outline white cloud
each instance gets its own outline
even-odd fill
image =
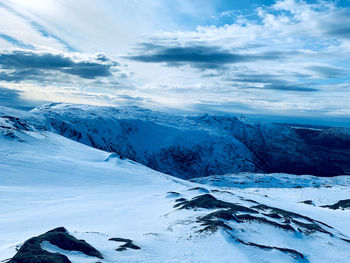
[[[71,92],[74,101],[84,94],[87,101],[94,96],[106,104],[119,103],[123,95],[133,98],[146,98],[142,103],[152,105],[161,105],[193,110],[195,105],[201,105],[202,110],[208,105],[217,109],[227,110],[231,105],[234,110],[241,106],[242,111],[273,114],[284,112],[296,115],[301,114],[326,114],[341,115],[350,112],[350,107],[346,101],[350,96],[350,88],[343,85],[349,82],[350,32],[350,9],[338,7],[334,1],[321,1],[311,4],[305,1],[289,0],[281,0],[270,6],[258,7],[253,14],[246,15],[231,9],[216,14],[215,1],[168,1],[154,0],[150,1],[130,0],[111,1],[107,0],[96,1],[92,0],[48,0],[42,5],[33,5],[23,0],[6,0],[8,4],[24,17],[18,16],[0,6],[0,33],[7,34],[38,49],[51,48],[67,52],[70,46],[83,53],[93,54],[101,51],[121,63],[120,72],[113,72],[112,77],[94,81],[82,81],[77,78],[69,84],[73,89],[67,89],[67,83],[59,74],[48,91],[55,90],[49,98],[63,99],[62,95],[56,96],[60,86],[64,87],[65,94]],[[202,58],[190,58],[188,51],[193,51],[197,47],[200,52],[211,52],[218,55],[231,55],[259,57],[256,61],[242,59],[238,61],[233,59],[224,63],[199,63],[193,60]],[[125,56],[158,55],[162,49],[162,58],[150,63],[128,60]],[[177,58],[175,62],[165,59],[173,47],[181,48],[187,58]],[[193,30],[193,21],[212,21],[217,24],[223,17],[228,24],[222,25],[199,25]],[[139,43],[147,43],[161,46],[158,50],[150,45],[137,49]],[[39,25],[51,34],[46,36],[35,27]],[[0,39],[5,45],[10,43]]]

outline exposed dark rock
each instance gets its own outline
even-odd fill
[[[64,255],[57,253],[51,253],[41,248],[41,242],[47,241],[56,246],[64,250],[74,251],[78,251],[83,253],[87,255],[103,259],[101,253],[94,248],[83,240],[79,240],[69,234],[67,230],[62,227],[60,227],[49,231],[44,234],[32,238],[26,241],[21,247],[17,253],[8,263],[70,263],[70,260]]]
[[[209,190],[206,189],[202,187],[197,187],[193,188],[187,190],[189,191],[195,191],[195,190],[205,193],[209,193]]]
[[[329,208],[334,210],[341,209],[345,209],[350,208],[350,199],[344,199],[346,200],[341,200],[336,203],[331,205],[326,205],[320,207]]]
[[[228,191],[223,190],[219,190],[215,189],[210,191],[213,193],[217,193],[215,192],[220,193],[224,193],[228,194],[233,195],[233,193]]]
[[[277,208],[268,206],[263,204],[261,204],[251,207],[258,210],[267,211],[269,211],[277,214],[287,219],[294,218],[301,218],[311,222],[315,221],[314,220],[306,216],[305,216],[292,212]]]
[[[278,216],[278,213],[264,213],[262,214],[271,218],[277,219],[281,219],[282,218],[279,214]]]
[[[137,250],[141,249],[140,247],[136,245],[131,242],[128,242],[123,245],[119,247],[124,248],[128,248]]]
[[[292,220],[293,223],[302,228],[303,229],[297,228],[302,232],[303,232],[307,234],[313,233],[318,231],[319,232],[325,233],[330,235],[333,236],[333,234],[319,226],[318,224],[314,223],[304,223],[296,220]]]
[[[109,241],[122,242],[129,243],[127,242],[132,242],[132,240],[131,239],[119,238],[110,238]]]
[[[317,231],[324,233],[326,233],[332,235],[330,232],[322,228],[322,227],[318,225],[321,224],[329,228],[333,228],[332,227],[324,223],[306,216],[305,216],[292,212],[277,208],[272,207],[265,205],[261,204],[259,205],[251,207],[258,210],[269,211],[275,213],[281,216],[285,219],[284,223],[288,223],[292,222],[299,226],[300,227],[304,228],[306,230],[300,229],[299,229],[301,232],[308,233],[308,234]],[[310,223],[303,223],[295,219],[303,219],[309,222]]]
[[[10,116],[1,116],[2,118],[7,119],[12,123],[14,128],[20,130],[28,131],[29,130],[29,126],[25,120],[20,119],[16,117]]]
[[[304,201],[299,202],[301,203],[311,205],[313,205],[313,201],[311,200],[306,200]]]
[[[302,260],[305,259],[304,255],[301,253],[295,250],[287,248],[284,248],[272,246],[268,246],[251,242],[246,242],[237,238],[235,238],[237,241],[245,245],[255,247],[266,250],[274,250],[274,249],[287,254],[298,260]]]
[[[222,228],[223,229],[232,230],[232,228],[224,222],[219,220],[205,220],[200,222],[202,223],[201,225],[205,227],[198,232],[208,232],[215,233],[218,229]]]
[[[269,220],[263,217],[251,216],[253,215],[247,214],[237,215],[235,214],[233,209],[229,209],[227,210],[222,210],[211,213],[203,217],[199,218],[199,220],[198,221],[204,223],[201,225],[205,225],[205,223],[209,222],[213,222],[218,219],[228,221],[233,221],[239,223],[241,223],[247,221],[253,221],[259,223],[266,224],[279,228],[289,231],[295,232],[294,228],[288,224],[282,224],[272,221]],[[222,227],[227,228],[226,224],[217,223],[216,222],[215,227]]]
[[[246,199],[241,197],[240,199],[244,201],[250,202],[256,204],[260,204],[256,201],[251,199]]]
[[[187,201],[180,202],[173,207],[178,207],[181,209],[202,208],[208,209],[223,208],[229,208],[235,211],[244,212],[256,213],[258,212],[250,208],[223,201],[217,199],[213,196],[209,194],[205,194],[192,198],[191,200]]]
[[[166,197],[176,197],[180,196],[180,193],[171,191],[169,193],[168,191]]]
[[[308,234],[319,232],[331,235],[334,235],[332,233],[320,226],[321,225],[333,228],[324,223],[296,213],[273,207],[261,204],[249,208],[244,206],[222,201],[209,194],[206,194],[192,198],[191,200],[186,200],[178,203],[174,206],[180,209],[194,209],[198,208],[213,209],[224,208],[225,210],[216,211],[199,218],[198,221],[216,231],[220,227],[229,228],[222,220],[227,221],[233,221],[237,223],[241,223],[247,221],[251,221],[263,224],[267,224],[288,231],[295,232],[296,230],[292,225],[292,223],[296,226],[298,231]],[[270,220],[262,216],[255,216],[250,214],[259,214],[258,210],[260,210],[262,215],[275,219],[284,220],[281,223]],[[301,219],[307,221],[308,223],[298,221]],[[238,214],[240,213],[246,213],[244,214]]]
[[[183,202],[188,200],[184,198],[178,198],[180,199],[176,199],[175,202]]]
[[[118,242],[123,242],[124,244],[119,246],[116,250],[117,251],[124,251],[128,249],[126,248],[134,249],[136,250],[141,249],[139,246],[135,245],[131,239],[119,238],[111,238],[108,240]]]
[[[299,252],[293,249],[286,248],[273,246],[270,246],[259,244],[252,242],[243,241],[242,239],[236,237],[231,233],[228,231],[225,232],[231,237],[231,238],[240,243],[247,246],[259,248],[265,250],[277,250],[283,253],[287,254],[292,257],[299,261],[305,262],[309,262],[302,253]]]
[[[240,221],[238,217],[235,215],[233,210],[231,209],[227,209],[229,210],[222,210],[211,213],[199,219],[202,220],[209,220],[214,219],[212,218],[227,220],[225,221],[233,220],[237,222],[239,222]]]
[[[42,249],[40,243],[35,243],[37,242],[30,241],[30,243],[25,244],[21,247],[23,247],[13,258],[8,261],[8,263],[71,263],[71,261],[64,255],[57,253],[51,253],[47,251]]]
[[[295,229],[291,226],[288,224],[282,224],[272,221],[269,220],[263,217],[258,217],[247,214],[243,214],[237,216],[239,220],[244,221],[254,221],[254,222],[266,224],[279,228],[289,231],[295,232]]]
[[[340,239],[348,243],[350,243],[350,240],[349,239],[341,238]]]

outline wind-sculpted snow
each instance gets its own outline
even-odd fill
[[[50,104],[34,110],[32,112],[46,119],[58,133],[66,137],[96,148],[111,152],[116,152],[122,156],[148,166],[156,170],[182,178],[190,178],[241,172],[260,172],[275,173],[279,172],[295,174],[310,174],[320,176],[331,176],[349,173],[350,161],[350,154],[344,156],[335,145],[333,150],[331,143],[327,144],[327,153],[319,147],[319,143],[315,143],[299,130],[271,124],[255,122],[230,116],[216,116],[207,114],[195,116],[180,116],[152,111],[136,107],[118,108],[63,104]],[[328,141],[341,137],[350,146],[349,135],[339,136],[339,132],[335,133],[331,130],[324,135]]]
[[[182,210],[188,210],[187,220],[177,221],[171,225],[171,230],[181,227],[186,229],[191,233],[191,237],[196,236],[205,238],[218,232],[227,237],[227,240],[244,251],[248,251],[251,256],[251,262],[260,262],[265,254],[265,262],[326,262],[327,258],[332,262],[344,262],[346,255],[330,252],[326,257],[321,248],[331,249],[330,247],[347,250],[350,245],[350,241],[348,236],[328,224],[301,213],[279,208],[273,205],[267,205],[259,202],[273,202],[267,195],[259,200],[256,195],[254,199],[248,199],[245,192],[232,189],[211,188],[210,193],[203,194],[199,191],[194,193],[188,191],[180,193],[178,197],[173,197],[175,211],[168,216],[173,217]]]

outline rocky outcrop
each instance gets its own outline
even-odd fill
[[[104,259],[100,252],[83,240],[79,240],[69,234],[67,230],[63,227],[59,227],[36,237],[31,238],[22,245],[17,253],[8,263],[71,263],[67,256],[57,253],[52,253],[47,251],[42,248],[42,242],[46,241],[55,246],[64,250],[73,251],[78,251],[83,253],[89,256]]]

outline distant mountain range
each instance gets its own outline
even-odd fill
[[[68,138],[96,148],[111,152],[115,152],[125,158],[133,160],[156,170],[185,179],[206,176],[240,172],[286,173],[295,174],[309,174],[319,176],[333,176],[345,174],[350,174],[350,128],[330,128],[318,129],[306,127],[291,127],[254,121],[228,116],[203,114],[195,116],[183,116],[153,111],[137,107],[128,107],[118,108],[55,103],[42,106],[31,111],[23,116],[24,120],[31,122],[43,129],[53,131]]]

